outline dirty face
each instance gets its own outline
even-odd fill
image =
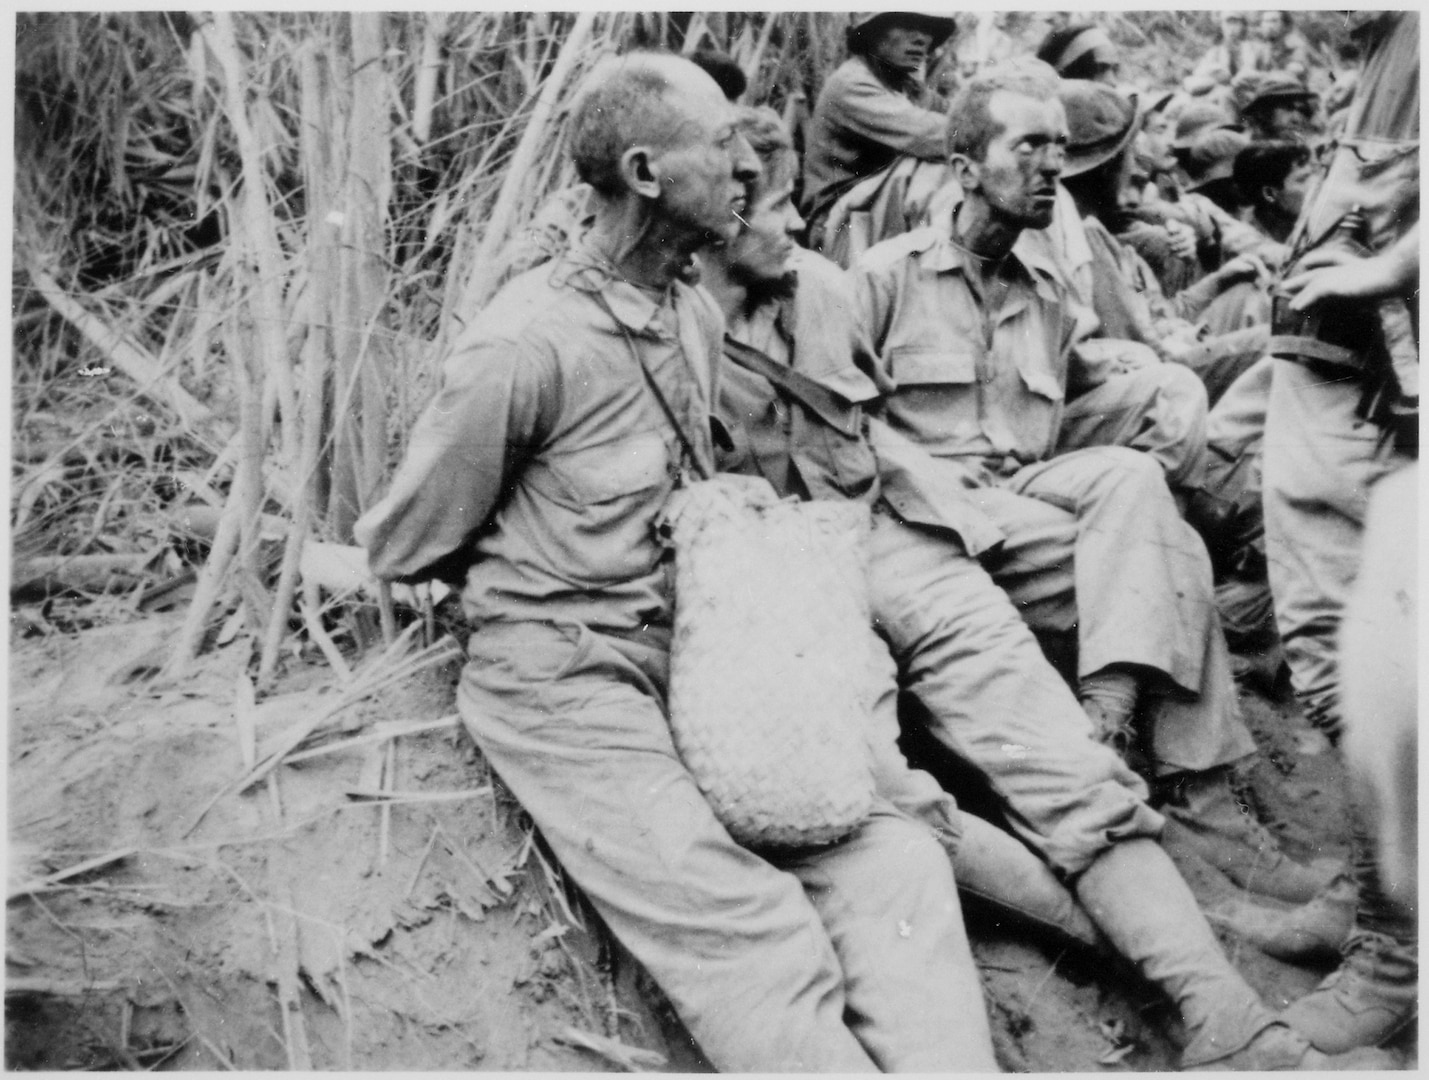
[[[692,64],[689,68],[671,76],[665,104],[670,111],[669,133],[652,156],[650,167],[660,185],[659,212],[668,222],[698,234],[708,243],[733,240],[740,228],[739,216],[747,210],[747,186],[760,176],[759,160],[738,128],[738,114],[710,77]]]
[[[992,138],[982,161],[970,163],[970,194],[976,192],[987,204],[993,217],[1018,228],[1046,228],[1051,222],[1056,199],[1056,183],[1062,171],[1069,138],[1064,109],[1056,98],[1046,101],[1006,91],[998,91],[988,101],[989,116],[1002,127],[1000,133]]]
[[[892,68],[907,73],[919,72],[928,59],[932,49],[933,37],[927,30],[919,27],[895,24],[884,28],[869,48],[869,55]]]
[[[1314,161],[1307,161],[1293,168],[1278,188],[1267,187],[1264,193],[1266,200],[1274,205],[1278,210],[1289,218],[1298,219],[1308,193],[1317,171]]]
[[[1276,10],[1268,10],[1262,12],[1259,25],[1260,36],[1266,41],[1276,41],[1284,35],[1287,29],[1282,11]]]
[[[796,246],[793,238],[805,225],[793,203],[794,167],[770,164],[771,181],[755,184],[745,226],[732,244],[714,255],[727,263],[731,276],[748,284],[763,284],[781,280],[790,270],[789,262]]]
[[[1273,101],[1262,110],[1260,122],[1268,138],[1296,142],[1307,142],[1316,132],[1316,110],[1314,104],[1307,100],[1288,99]]]

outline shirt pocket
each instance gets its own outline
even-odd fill
[[[972,352],[965,349],[933,348],[926,346],[901,346],[890,349],[889,362],[892,378],[899,387],[912,386],[973,384],[977,377],[977,359]]]
[[[548,464],[568,502],[580,506],[605,503],[652,489],[670,481],[670,453],[665,439],[653,430],[625,437],[570,453],[551,457]]]
[[[1017,371],[1023,383],[1031,393],[1054,403],[1063,401],[1065,397],[1065,359],[1060,356],[1060,342],[1054,339],[1052,329],[1046,326],[1023,328],[1028,332],[1021,334],[1009,344]]]

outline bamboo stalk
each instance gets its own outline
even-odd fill
[[[235,484],[228,497],[239,504],[239,537],[236,555],[239,572],[238,584],[245,600],[249,624],[261,633],[271,614],[271,605],[263,579],[260,557],[259,529],[263,488],[262,470],[264,457],[264,441],[262,431],[262,390],[256,383],[248,361],[247,334],[241,334],[242,328],[230,324],[227,334],[240,411],[240,446],[237,458]]]
[[[243,181],[240,203],[244,247],[256,275],[253,308],[264,363],[274,377],[279,404],[285,458],[296,459],[295,392],[284,343],[286,322],[283,309],[281,288],[283,261],[267,196],[261,148],[251,124],[245,101],[247,85],[230,12],[220,10],[200,29],[206,45],[211,49],[224,73],[223,86],[225,110],[237,141]]]
[[[424,147],[430,138],[438,79],[442,68],[441,47],[449,16],[447,12],[428,12],[424,18],[422,48],[415,86],[412,125],[412,131],[419,148]]]
[[[187,612],[172,654],[162,673],[163,678],[175,681],[183,677],[189,663],[197,653],[210,612],[222,589],[228,569],[237,550],[240,528],[241,502],[231,496],[223,511],[209,556],[199,575],[194,597]]]
[[[333,492],[328,518],[340,542],[350,542],[352,525],[382,480],[387,445],[385,368],[389,366],[386,340],[372,334],[387,299],[384,253],[386,208],[391,180],[390,120],[384,96],[385,77],[381,64],[381,13],[359,12],[349,15],[352,46],[352,113],[347,126],[346,155],[347,166],[341,206],[342,222],[341,270],[334,343],[338,374],[337,397],[352,404],[335,410]]]
[[[525,131],[512,157],[474,258],[473,272],[468,280],[460,307],[462,312],[475,312],[482,308],[493,291],[500,269],[496,256],[514,224],[514,211],[538,155],[545,142],[565,84],[587,52],[587,44],[593,33],[596,13],[587,9],[580,13],[564,43],[550,75],[541,87]]]

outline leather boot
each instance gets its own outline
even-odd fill
[[[1296,903],[1310,901],[1345,868],[1341,860],[1319,859],[1306,866],[1292,860],[1280,847],[1277,840],[1252,815],[1248,806],[1234,794],[1230,767],[1221,767],[1199,772],[1182,772],[1156,781],[1154,805],[1168,820],[1161,842],[1169,850],[1189,850],[1220,870],[1232,881],[1248,891]]]
[[[1111,844],[1079,878],[1073,890],[1116,950],[1135,964],[1145,977],[1160,986],[1179,1007],[1188,1041],[1182,1052],[1182,1068],[1217,1063],[1221,1066],[1257,1041],[1257,1036],[1276,1023],[1274,1015],[1228,961],[1190,891],[1166,853],[1153,840],[1138,838]],[[1259,1056],[1245,1068],[1271,1068]]]
[[[1187,1066],[1186,1071],[1375,1071],[1402,1068],[1392,1055],[1377,1050],[1360,1050],[1334,1055],[1328,1055],[1314,1049],[1304,1037],[1283,1023],[1277,1022],[1259,1033],[1246,1047],[1217,1059]]]
[[[1283,1014],[1284,1019],[1304,1035],[1320,1051],[1338,1054],[1353,1048],[1381,1045],[1405,1027],[1417,1016],[1417,946],[1402,945],[1390,936],[1360,930],[1346,943],[1342,965],[1311,992],[1291,1004]]]
[[[1340,875],[1324,890],[1308,903],[1288,911],[1274,910],[1249,902],[1237,901],[1206,913],[1208,920],[1231,931],[1268,955],[1286,961],[1295,962],[1339,956],[1354,927],[1358,890],[1350,875]]]
[[[1085,911],[1047,865],[1012,835],[982,819],[965,812],[961,816],[962,830],[952,862],[955,879],[960,890],[996,908],[1093,949],[1106,948],[1107,942]]]

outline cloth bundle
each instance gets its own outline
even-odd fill
[[[666,526],[675,546],[676,608],[670,682],[670,716],[675,746],[722,823],[736,840],[751,848],[828,844],[844,836],[866,820],[875,795],[867,733],[875,693],[867,579],[869,510],[857,503],[780,501],[764,479],[723,476],[676,491],[666,512]]]

